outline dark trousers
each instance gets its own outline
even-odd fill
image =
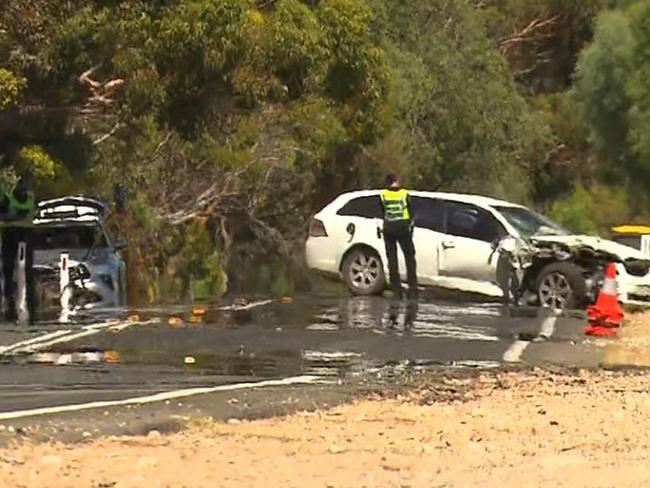
[[[389,271],[391,288],[396,298],[402,298],[402,289],[398,263],[397,245],[398,243],[404,255],[407,271],[407,278],[409,289],[409,298],[416,299],[418,294],[417,283],[417,275],[415,253],[409,221],[398,221],[396,222],[385,222],[384,227],[384,239]]]
[[[14,274],[16,270],[19,246],[20,242],[25,242],[26,246],[25,266],[26,290],[27,307],[32,319],[34,316],[35,305],[34,292],[34,278],[33,267],[34,255],[31,231],[29,228],[15,228],[9,227],[3,229],[1,249],[2,257],[2,269],[4,280],[4,295],[6,316],[7,320],[16,320],[16,282],[14,279]]]

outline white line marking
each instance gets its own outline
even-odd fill
[[[245,305],[236,305],[234,304],[211,308],[212,307],[206,307],[206,311],[235,311],[246,310],[263,306],[278,301],[273,299],[263,300],[249,303]],[[192,307],[182,306],[169,306],[171,307],[159,308],[144,308],[133,311],[137,312],[151,314],[155,313],[164,314],[179,314],[192,311]],[[113,309],[100,309],[102,312],[107,311],[112,311]],[[124,311],[119,309],[114,309],[114,311],[117,312]]]
[[[494,335],[488,335],[488,331],[483,327],[467,325],[454,325],[433,323],[429,323],[419,320],[415,322],[412,334],[417,337],[443,338],[455,339],[465,341],[475,341],[498,342],[499,338]],[[426,316],[420,318],[426,320]]]
[[[463,367],[478,368],[491,369],[500,367],[502,365],[498,361],[466,360],[458,361],[453,363],[452,367]]]
[[[5,347],[0,350],[0,356],[13,356],[24,353],[34,353],[48,348],[53,345],[72,341],[84,337],[97,334],[105,330],[114,331],[121,331],[128,327],[136,325],[147,325],[159,323],[159,319],[153,319],[148,321],[136,321],[114,322],[114,321],[84,326],[78,331],[66,329],[48,333],[26,341],[22,341]]]
[[[521,357],[526,349],[531,343],[531,341],[517,340],[506,350],[503,356],[503,361],[509,363],[516,363],[521,362]],[[551,315],[545,317],[541,325],[539,333],[532,342],[537,342],[549,340],[555,330],[556,322],[560,311],[556,311]]]
[[[0,347],[0,355],[4,355],[6,353],[10,351],[24,346],[28,346],[33,344],[39,342],[55,338],[64,335],[71,333],[73,331],[67,329],[56,331],[42,335],[26,340],[21,341],[7,346]]]
[[[323,383],[327,380],[317,376],[306,376],[289,377],[277,380],[222,385],[211,387],[194,388],[160,393],[152,395],[112,401],[99,401],[79,404],[40,408],[8,412],[0,413],[0,421],[51,414],[70,412],[99,408],[104,408],[137,404],[146,404],[223,391],[231,391],[245,389],[307,384]]]
[[[306,360],[317,361],[336,361],[354,359],[362,358],[363,354],[358,353],[354,352],[328,352],[312,350],[305,350],[301,352],[302,358]]]
[[[64,336],[45,342],[40,342],[29,346],[23,347],[13,351],[13,355],[25,353],[32,353],[44,350],[54,345],[62,343],[70,342],[74,340],[99,333],[102,329],[90,329],[88,330],[84,330],[80,332]]]
[[[515,363],[521,361],[521,356],[526,348],[531,343],[528,341],[516,340],[508,349],[503,356],[503,361],[509,363]]]
[[[45,334],[41,336],[19,342],[6,346],[0,348],[0,356],[15,355],[26,352],[31,353],[36,352],[53,345],[60,343],[69,342],[73,340],[92,335],[107,329],[109,330],[120,331],[133,325],[148,325],[154,323],[158,323],[160,319],[154,319],[145,322],[137,321],[127,321],[119,322],[111,321],[88,325],[83,327],[80,332],[68,329],[60,330]],[[267,305],[274,302],[272,298],[243,305],[232,305],[216,308],[216,310],[223,311],[239,311],[248,310]]]
[[[549,339],[555,331],[555,327],[557,319],[557,316],[553,315],[545,318],[542,323],[539,334],[538,333],[538,338]]]
[[[80,332],[54,339],[46,342],[42,342],[23,348],[14,351],[14,354],[19,353],[32,353],[46,349],[53,345],[72,341],[81,338],[97,334],[105,330],[111,330],[120,331],[128,327],[136,325],[148,325],[160,322],[156,319],[155,319],[148,321],[138,321],[119,323],[108,324],[102,327],[94,326],[89,326]]]
[[[273,303],[274,300],[268,299],[269,300],[264,300],[244,305],[232,305],[220,307],[216,308],[216,310],[223,311],[227,311],[231,310],[238,311],[243,310],[247,310],[255,308]]]

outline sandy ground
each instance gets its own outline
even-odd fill
[[[532,371],[488,373],[476,377],[437,379],[400,398],[372,398],[325,411],[297,413],[286,417],[252,421],[198,422],[180,433],[162,435],[155,431],[144,437],[111,437],[74,444],[40,444],[18,443],[0,451],[0,487],[104,488],[155,487],[377,487],[498,486],[637,487],[650,485],[650,398],[648,388],[650,373],[646,370],[553,372],[537,369]],[[634,319],[617,340],[602,342],[605,362],[614,365],[627,364],[650,366],[650,321],[648,316]]]
[[[642,315],[633,315],[628,323],[618,331],[618,337],[616,340],[602,341],[605,345],[603,363],[609,365],[631,365],[645,367],[650,367],[650,312]]]
[[[650,375],[635,373],[580,372],[574,375],[554,374],[539,370],[527,373],[503,373],[465,380],[451,379],[440,385],[424,387],[407,398],[367,400],[325,412],[295,414],[289,417],[248,422],[202,423],[180,433],[163,436],[153,431],[146,437],[108,438],[86,444],[66,445],[55,444],[21,445],[0,451],[0,487],[216,487],[220,486],[349,487],[520,486],[647,486],[650,482],[648,459],[650,455],[650,398],[646,392]]]

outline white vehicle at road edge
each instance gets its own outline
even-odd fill
[[[126,247],[126,243],[119,239],[114,240],[103,226],[108,213],[107,204],[94,198],[79,196],[67,196],[39,202],[34,222],[34,268],[37,276],[38,300],[42,304],[58,303],[59,263],[61,254],[67,254],[73,282],[72,306],[87,310],[121,306],[126,305],[126,265],[120,251]]]
[[[415,217],[414,241],[418,268],[418,281],[421,286],[458,290],[497,298],[504,295],[497,283],[497,259],[492,259],[496,242],[508,236],[520,239],[563,244],[580,244],[617,256],[622,260],[648,260],[639,250],[597,237],[572,235],[553,222],[523,206],[483,196],[437,192],[411,191],[411,204]],[[382,293],[386,286],[388,272],[384,244],[381,234],[381,205],[378,189],[343,193],[316,214],[311,221],[306,247],[307,264],[310,269],[330,275],[338,275],[354,295],[370,295]],[[597,278],[575,263],[567,260],[547,262],[536,273],[531,287],[540,305],[569,307],[589,298],[588,293]],[[621,302],[650,305],[650,273],[631,274],[622,263],[617,263],[618,291]],[[405,266],[400,252],[400,271],[404,274]]]

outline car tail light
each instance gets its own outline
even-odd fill
[[[327,232],[323,223],[323,222],[317,219],[312,219],[310,223],[309,232],[309,237],[327,237]]]

